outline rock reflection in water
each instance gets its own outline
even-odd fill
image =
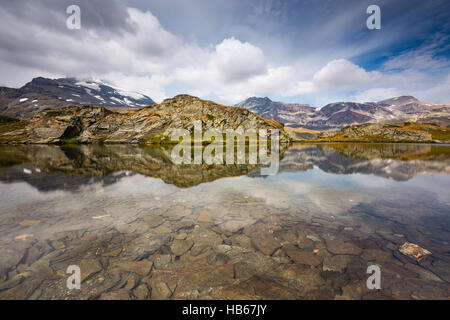
[[[272,299],[345,299],[378,298],[411,299],[448,298],[450,275],[449,233],[450,147],[430,145],[295,144],[283,154],[278,176],[261,177],[256,165],[173,165],[170,160],[170,149],[158,147],[112,146],[26,146],[0,147],[0,299],[211,299],[267,298]],[[406,241],[419,244],[433,253],[418,263],[401,254],[397,248]],[[367,265],[379,264],[382,274],[382,290],[370,290],[366,288]],[[82,272],[81,290],[68,290],[66,268],[70,265],[79,265]]]

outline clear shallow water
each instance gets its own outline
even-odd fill
[[[295,144],[282,154],[279,173],[273,176],[260,176],[256,165],[173,165],[170,160],[170,150],[158,147],[102,146],[59,147],[55,146],[28,146],[0,147],[0,299],[238,299],[242,298],[279,299],[447,299],[450,295],[450,174],[450,146],[375,144]],[[397,250],[406,240],[429,250],[433,253],[418,263]],[[370,290],[366,288],[367,266],[375,264],[381,267],[381,290]],[[82,276],[81,290],[67,290],[68,265],[80,265]]]

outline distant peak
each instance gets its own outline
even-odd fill
[[[246,99],[237,104],[238,105],[250,103],[271,103],[273,102],[270,98],[266,97],[258,97],[254,96]]]
[[[248,99],[257,100],[262,100],[272,102],[272,100],[266,96],[267,97],[252,97]]]
[[[39,83],[46,82],[55,81],[52,79],[41,77],[36,77],[32,79],[31,82],[34,83]]]
[[[386,99],[378,102],[381,103],[394,103],[392,104],[399,103],[403,103],[411,101],[411,102],[415,102],[419,101],[418,99],[413,96],[405,95],[404,96],[392,97],[394,98]]]
[[[418,99],[413,96],[403,95],[405,96],[401,96],[393,98],[395,100],[413,100],[418,101]]]

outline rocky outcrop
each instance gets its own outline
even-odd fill
[[[374,124],[367,124],[365,125],[348,127],[343,129],[342,133],[352,139],[371,138],[376,139],[398,141],[419,142],[432,142],[432,137],[430,133],[419,131],[415,131],[405,130],[397,126],[390,126]]]
[[[229,129],[276,129],[280,130],[280,143],[289,142],[290,139],[283,129],[283,125],[273,120],[267,120],[243,108],[224,106],[187,95],[179,95],[173,98],[164,100],[161,104],[143,108],[134,112],[124,113],[118,113],[112,112],[102,107],[71,107],[58,110],[47,110],[39,113],[30,120],[24,123],[23,128],[11,132],[6,130],[0,131],[0,141],[12,143],[62,143],[68,141],[82,143],[171,143],[171,135],[175,129],[182,129],[193,130],[195,121],[201,121],[203,130],[214,129],[224,130]]]
[[[387,124],[368,124],[356,125],[346,127],[339,131],[320,131],[313,132],[308,135],[297,134],[293,128],[287,131],[296,133],[293,137],[295,141],[304,141],[343,142],[380,142],[435,143],[448,143],[450,140],[450,131],[449,129],[432,124],[408,123]]]

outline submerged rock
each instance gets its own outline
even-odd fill
[[[84,259],[80,262],[79,266],[81,271],[81,282],[82,282],[93,275],[101,271],[102,267],[100,263],[95,259]]]
[[[347,255],[335,255],[333,256],[327,256],[324,258],[323,265],[323,271],[342,272],[346,268],[349,261],[350,261],[350,257]]]
[[[403,254],[412,258],[418,261],[422,260],[426,256],[431,254],[431,252],[415,244],[407,242],[405,242],[399,249],[399,251]]]
[[[346,242],[339,240],[328,240],[328,238],[326,242],[328,250],[329,251],[334,254],[339,255],[358,255],[362,253],[362,249],[355,245],[351,242]]]

